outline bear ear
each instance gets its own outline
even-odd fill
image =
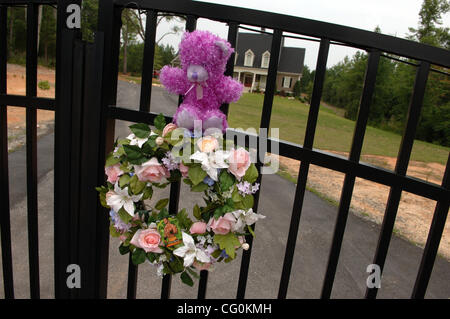
[[[227,56],[229,53],[229,49],[225,41],[221,40],[216,40],[214,44],[221,49],[222,53],[223,56]]]

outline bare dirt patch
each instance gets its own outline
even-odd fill
[[[23,107],[18,107],[8,106],[7,110],[8,130],[8,150],[13,150],[21,146],[25,143],[26,117],[26,109]],[[26,70],[24,66],[12,64],[7,64],[7,94],[20,95],[26,95]],[[55,94],[55,74],[54,70],[39,66],[38,69],[38,83],[41,81],[48,81],[50,88],[47,90],[37,88],[37,97],[43,97],[54,98]],[[38,123],[37,130],[38,136],[45,134],[52,130],[54,126],[54,112],[45,110],[37,110],[37,119]]]
[[[395,233],[405,238],[419,246],[424,247],[435,208],[436,202],[410,193],[403,192],[395,224]],[[382,223],[389,192],[389,187],[365,180],[357,178],[355,184],[351,205],[351,210],[356,214],[380,224]],[[344,178],[344,174],[311,164],[308,175],[308,187],[335,203],[339,203]],[[408,170],[408,175],[434,183],[440,184],[446,166],[436,163],[427,163],[411,161]],[[391,157],[366,155],[362,157],[362,161],[393,170],[397,159]],[[289,158],[280,157],[280,170],[297,179],[300,162]],[[447,220],[439,248],[439,254],[450,260],[450,224]],[[348,154],[340,152],[329,152],[346,156]]]

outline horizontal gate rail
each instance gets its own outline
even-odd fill
[[[55,99],[51,98],[37,97],[33,97],[17,95],[8,94],[0,94],[0,100],[3,105],[22,107],[30,108],[35,109],[39,109],[53,111],[55,110]]]
[[[177,1],[159,0],[115,0],[116,5],[123,6],[131,6],[131,3],[141,9],[148,9],[181,14],[187,14],[227,23],[234,22],[250,25],[259,26],[271,29],[280,29],[286,32],[301,34],[318,38],[326,37],[330,40],[346,43],[355,47],[374,49],[418,60],[427,61],[445,67],[450,67],[450,60],[448,56],[448,50],[442,49],[399,38],[345,26],[297,17],[249,9],[207,3],[182,0]]]

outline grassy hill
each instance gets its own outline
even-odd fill
[[[324,150],[346,152],[350,151],[355,122],[339,116],[331,108],[321,107],[315,136],[314,147]],[[296,143],[303,144],[309,106],[296,100],[290,100],[285,97],[275,96],[273,105],[271,121],[271,127],[279,128],[280,139]],[[237,103],[231,104],[228,119],[230,127],[246,129],[250,127],[258,128],[260,123],[264,94],[257,94],[245,93]],[[378,155],[396,157],[400,146],[401,136],[395,133],[368,126],[366,131],[362,153],[364,155]],[[414,144],[411,159],[416,161],[441,163],[445,166],[450,148],[416,140]]]

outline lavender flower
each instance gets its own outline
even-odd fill
[[[122,220],[119,215],[115,211],[111,209],[110,212],[110,214],[111,220],[117,230],[118,231],[122,233],[126,232],[130,229],[131,225],[132,224],[127,224],[124,222]]]
[[[167,152],[162,160],[163,165],[169,170],[169,171],[174,170],[179,168],[179,164],[173,156],[171,152]]]
[[[203,182],[209,186],[214,186],[212,185],[216,182],[213,179],[208,176],[206,176],[203,181]]]
[[[249,182],[245,181],[244,181],[237,184],[236,185],[240,194],[243,195],[247,195],[256,193],[259,189],[259,183],[256,183],[252,186]]]

